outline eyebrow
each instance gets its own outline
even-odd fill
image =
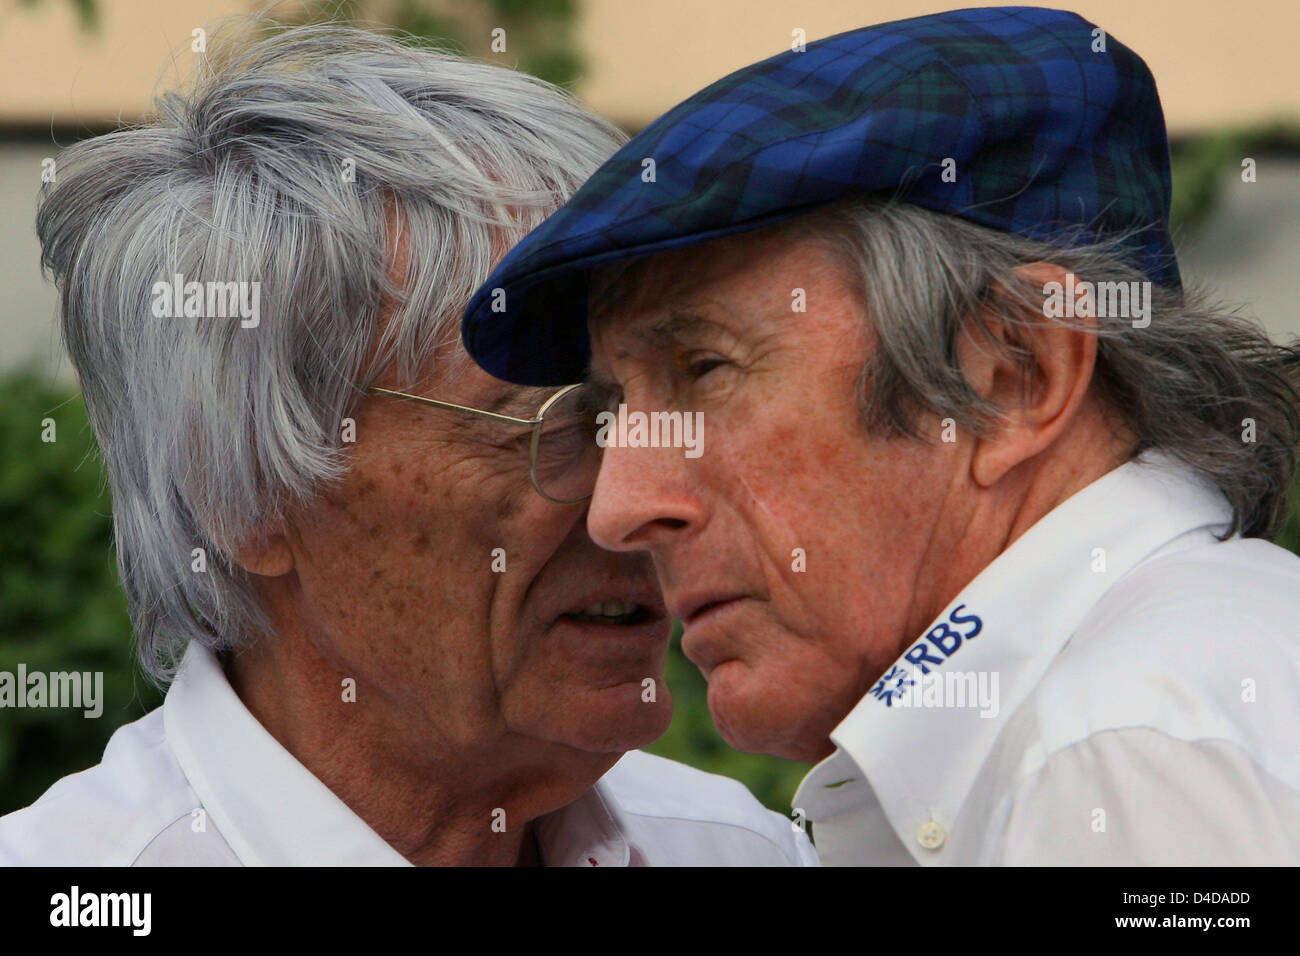
[[[723,324],[697,311],[680,307],[670,307],[666,315],[654,322],[635,327],[630,334],[638,341],[657,350],[665,350],[690,340],[691,336],[711,328],[725,332],[734,337],[736,333]],[[589,365],[585,381],[590,387],[610,393],[617,393],[622,390],[619,384]]]
[[[725,325],[698,312],[684,309],[673,308],[660,320],[647,326],[638,328],[633,331],[633,336],[651,347],[661,348],[678,343],[688,338],[690,334],[698,332],[702,326],[730,331]]]

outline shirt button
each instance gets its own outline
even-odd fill
[[[934,821],[930,821],[918,827],[917,840],[922,847],[932,850],[939,849],[944,843],[946,839],[946,832],[942,825]]]

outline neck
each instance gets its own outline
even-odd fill
[[[276,635],[235,656],[224,668],[232,687],[250,712],[279,743],[399,853],[415,865],[539,865],[533,836],[534,820],[571,802],[588,790],[616,761],[618,755],[555,753],[556,745],[509,735],[471,747],[440,747],[434,732],[420,733],[419,716],[394,712],[385,701],[368,701],[359,693],[355,702],[339,703],[342,676],[289,626],[278,620]]]
[[[1075,494],[1127,461],[1132,442],[1129,435],[1114,432],[1097,404],[1091,402],[1081,408],[1077,419],[1058,441],[1039,454],[1020,463],[989,488],[974,488],[969,484],[954,489],[930,538],[930,543],[920,569],[923,574],[935,568],[946,569],[923,589],[920,580],[914,593],[920,598],[914,604],[903,639],[912,644],[948,604],[981,572],[1035,524]],[[959,482],[969,482],[968,475],[960,475]]]

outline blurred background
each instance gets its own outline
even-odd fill
[[[78,709],[0,709],[0,814],[28,805],[61,776],[97,763],[110,733],[162,701],[134,667],[130,628],[112,554],[111,505],[72,370],[58,338],[56,292],[41,276],[33,220],[43,161],[67,144],[147,118],[155,91],[172,88],[192,69],[191,33],[222,16],[267,7],[252,0],[0,0],[0,467],[0,669],[104,671],[104,716],[87,721]],[[1209,283],[1283,341],[1300,335],[1300,69],[1294,46],[1300,31],[1300,4],[1287,0],[1234,4],[1216,0],[1089,0],[1065,4],[1143,55],[1157,78],[1169,126],[1174,160],[1174,230],[1185,279]],[[797,29],[810,41],[855,27],[981,3],[829,0],[336,0],[276,3],[279,18],[299,22],[338,18],[376,29],[394,29],[568,86],[598,112],[634,133],[678,101],[738,67],[790,48]],[[674,643],[667,676],[678,704],[671,729],[650,751],[741,779],[770,807],[786,814],[805,765],[734,752],[720,740],[707,714],[704,683]],[[1300,518],[1295,498],[1280,544],[1300,550]],[[59,441],[41,442],[42,418],[56,420]],[[507,29],[507,53],[491,52],[495,27]]]

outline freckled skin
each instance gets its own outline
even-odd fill
[[[604,576],[635,582],[651,578],[646,557],[602,551],[586,537],[583,506],[559,506],[539,498],[527,480],[527,447],[500,447],[513,433],[491,423],[463,422],[448,412],[376,396],[367,400],[357,419],[358,435],[351,474],[337,494],[347,511],[365,515],[379,534],[359,540],[327,512],[313,512],[297,530],[298,581],[326,633],[332,610],[345,606],[376,611],[367,629],[397,647],[415,647],[447,684],[432,693],[403,679],[404,662],[384,659],[364,662],[378,695],[424,712],[430,726],[457,748],[467,752],[508,731],[601,754],[599,761],[657,738],[670,709],[640,703],[640,681],[647,675],[661,680],[665,649],[587,648],[558,644],[546,629],[590,578]],[[418,392],[469,405],[485,405],[506,386],[473,369],[453,383],[429,383]],[[330,635],[329,650],[349,659],[338,667],[360,669],[363,662],[350,659],[348,635]],[[379,613],[369,581],[375,568],[383,570],[387,613]],[[491,551],[498,546],[507,551],[507,573],[491,571]],[[389,462],[398,455],[407,461],[406,473],[395,476]],[[606,691],[621,678],[627,685]]]
[[[859,293],[842,267],[824,248],[777,227],[654,256],[623,282],[612,314],[592,316],[593,374],[617,386],[630,409],[680,408],[704,413],[704,453],[692,461],[676,450],[606,447],[588,521],[593,538],[607,548],[651,553],[667,599],[703,588],[742,598],[710,624],[686,627],[682,648],[709,681],[708,703],[720,733],[738,749],[815,762],[833,751],[828,735],[955,594],[1038,516],[1124,459],[1100,428],[1097,410],[1078,397],[1087,387],[1091,359],[1060,359],[1060,376],[1080,383],[1059,415],[1001,438],[1023,462],[995,483],[976,481],[988,469],[989,445],[964,434],[957,443],[939,443],[941,416],[924,414],[915,425],[928,442],[874,437],[861,423],[856,382],[875,345]],[[1012,391],[998,365],[964,344],[962,355],[987,372],[989,387]],[[677,313],[692,317],[669,341],[649,331]],[[1047,463],[1031,454],[1051,438],[1061,453]],[[807,313],[791,310],[795,288],[805,289]],[[794,571],[792,551],[806,553],[806,571]]]

